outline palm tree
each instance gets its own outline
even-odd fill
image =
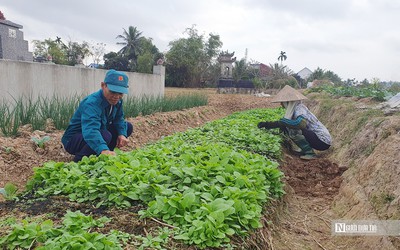
[[[235,61],[235,66],[233,70],[233,77],[235,81],[239,81],[240,80],[244,78],[242,77],[245,77],[247,71],[247,67],[245,59],[241,59],[240,61]]]
[[[141,49],[140,44],[142,31],[141,33],[136,27],[130,26],[129,25],[128,31],[124,29],[123,35],[119,35],[115,38],[124,40],[122,41],[124,42],[117,42],[118,45],[122,45],[124,46],[118,53],[124,57],[126,57],[131,63],[133,68],[136,68],[137,64],[137,59]]]
[[[270,75],[271,77],[268,83],[270,88],[275,88],[279,89],[285,86],[285,85],[289,85],[293,87],[297,87],[298,83],[296,79],[292,76],[293,72],[294,71],[290,70],[287,66],[280,65],[277,63],[273,64],[275,65],[270,64],[271,71]]]
[[[287,59],[286,52],[282,51],[281,50],[280,55],[278,58],[279,61],[280,59],[281,63],[282,65],[282,61],[285,60]]]
[[[273,64],[275,65],[270,64],[271,72],[272,73],[270,73],[273,79],[277,79],[286,78],[292,74],[293,74],[293,71],[291,70],[286,66],[279,65],[278,63]]]

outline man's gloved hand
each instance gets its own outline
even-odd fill
[[[272,121],[274,122],[261,122],[257,124],[258,128],[264,128],[268,129],[281,128],[285,127],[281,122],[277,121]]]
[[[265,127],[266,123],[267,122],[259,122],[257,126],[258,128],[262,128]]]

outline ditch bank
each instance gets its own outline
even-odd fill
[[[400,188],[398,179],[400,174],[400,113],[395,113],[386,117],[381,109],[376,108],[379,103],[369,99],[358,99],[345,97],[337,98],[322,94],[309,94],[306,104],[310,109],[327,127],[331,133],[334,141],[332,147],[327,151],[320,154],[321,158],[315,161],[313,168],[320,166],[320,175],[329,176],[334,171],[341,173],[330,182],[309,183],[309,192],[307,196],[302,195],[301,191],[294,186],[286,198],[288,202],[282,210],[279,216],[288,217],[278,221],[277,232],[274,239],[275,249],[284,249],[288,247],[318,249],[400,249],[400,238],[392,236],[332,236],[330,227],[333,220],[400,220]],[[290,176],[290,171],[304,172],[309,176],[305,179],[315,179],[319,175],[313,175],[307,170],[292,164],[289,171],[284,172]],[[330,189],[332,197],[312,194],[322,186],[327,193]],[[291,243],[283,242],[294,236]],[[326,161],[325,166],[320,163],[322,159]],[[337,169],[331,168],[336,165]]]

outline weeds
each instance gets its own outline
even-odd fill
[[[365,155],[368,156],[371,154],[372,154],[376,147],[376,145],[368,145],[364,151]]]
[[[382,111],[380,110],[368,110],[361,113],[360,114],[357,118],[358,119],[354,119],[352,123],[351,122],[352,128],[349,132],[349,135],[347,139],[349,142],[350,144],[350,138],[352,138],[359,132],[361,128],[365,127],[366,124],[373,118],[382,116]]]
[[[377,193],[373,195],[372,194],[371,200],[370,198],[371,203],[378,214],[379,214],[379,211],[384,208],[393,201],[396,197],[394,194],[387,192],[383,192],[381,193]]]

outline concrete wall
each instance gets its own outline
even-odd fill
[[[94,69],[83,67],[79,67],[42,63],[4,60],[0,60],[0,101],[12,101],[13,97],[17,98],[21,96],[31,96],[34,98],[38,96],[44,97],[46,96],[51,97],[55,95],[61,96],[82,95],[86,95],[100,89],[100,85],[103,80],[107,70]],[[153,67],[154,74],[146,74],[131,72],[124,72],[128,75],[129,81],[129,96],[133,96],[138,97],[143,95],[150,96],[164,96],[165,66],[157,65]]]

